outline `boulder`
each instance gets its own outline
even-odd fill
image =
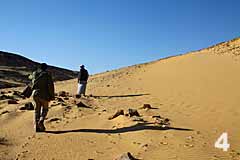
[[[76,96],[75,94],[75,98],[81,98],[81,95],[77,94]]]
[[[79,107],[86,108],[92,108],[82,102],[81,101],[76,104],[78,108]]]
[[[13,99],[11,99],[7,101],[9,105],[10,104],[18,104],[17,100]]]
[[[56,98],[57,102],[63,102],[65,101],[61,98],[58,97]]]
[[[58,94],[58,96],[64,97],[68,96],[68,93],[64,91],[60,91]]]
[[[114,159],[117,160],[140,160],[138,159],[133,157],[131,153],[127,152],[128,153],[125,153],[120,156]]]
[[[130,117],[134,116],[138,116],[139,118],[140,115],[136,109],[128,109],[128,114]]]
[[[153,109],[159,109],[157,108],[152,107],[150,104],[145,104],[139,109],[148,109],[146,110]]]
[[[32,103],[30,102],[29,102],[24,105],[25,106],[20,107],[20,110],[34,110],[34,107]]]
[[[114,114],[107,119],[111,120],[121,115],[124,115],[124,110],[121,109],[119,110]]]

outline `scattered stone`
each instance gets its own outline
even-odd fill
[[[148,144],[141,144],[140,146],[141,148],[145,148],[148,147]]]
[[[34,107],[32,103],[30,102],[29,102],[24,105],[25,106],[20,107],[20,110],[34,110]]]
[[[160,142],[160,144],[164,145],[168,145],[168,142]]]
[[[142,109],[158,109],[156,108],[151,107],[151,105],[149,104],[144,104],[143,107],[139,108]]]
[[[128,109],[128,113],[130,117],[134,116],[138,116],[139,118],[140,115],[136,109]]]
[[[192,144],[185,144],[184,147],[191,148],[195,146]]]
[[[81,95],[77,94],[75,97],[77,98],[81,98]]]
[[[5,94],[6,92],[5,91],[1,91],[0,94]]]
[[[10,99],[14,99],[13,96],[5,95],[1,95],[0,98],[0,100]]]
[[[62,98],[58,97],[55,99],[59,102],[64,102],[64,100]]]
[[[62,98],[65,100],[69,100],[69,98],[67,97]]]
[[[151,117],[155,118],[155,122],[154,123],[161,126],[161,127],[166,128],[164,127],[169,127],[170,125],[170,119],[161,117],[162,116],[153,116]]]
[[[56,118],[52,118],[47,121],[50,122],[61,121],[61,118],[60,118],[54,117]]]
[[[152,116],[152,118],[163,118],[159,115],[157,116]]]
[[[189,136],[185,138],[188,140],[193,140],[195,138],[193,136]]]
[[[122,110],[119,110],[114,114],[107,119],[111,120],[121,115],[124,115],[124,110],[120,109]]]
[[[18,104],[17,100],[13,99],[7,101],[9,105],[10,104]]]
[[[145,122],[143,118],[134,116],[132,120],[134,121],[141,122]]]
[[[86,108],[92,108],[88,106],[87,105],[80,101],[80,102],[76,104],[78,108],[79,107]]]
[[[121,156],[115,159],[116,160],[138,160],[138,159],[133,157],[131,153],[128,152],[121,155]]]
[[[13,91],[13,95],[16,97],[21,98],[25,98],[22,94],[21,92],[17,91]]]
[[[58,94],[58,96],[64,97],[68,96],[68,93],[64,91],[60,91]]]
[[[6,110],[7,111],[3,111],[1,114],[0,112],[0,115],[2,115],[10,112]]]
[[[107,87],[110,87],[110,85],[107,85]]]
[[[7,141],[8,142],[6,138],[2,137],[0,137],[0,145],[7,145]]]
[[[66,108],[65,106],[65,111],[68,111],[72,109],[72,106],[67,106]]]
[[[61,106],[67,106],[67,104],[65,103],[61,103]]]

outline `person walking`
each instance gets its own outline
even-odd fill
[[[52,78],[52,76],[46,71],[48,67],[46,63],[42,63],[39,68],[35,71],[33,72],[32,77],[32,87],[33,93],[32,93],[35,109],[35,126],[36,132],[44,132],[45,130],[44,121],[47,115],[48,111],[48,105],[50,101],[54,99],[54,84]]]
[[[80,71],[78,75],[78,86],[77,95],[81,97],[81,95],[86,96],[85,91],[86,93],[86,88],[89,75],[87,70],[86,70],[84,65],[81,65],[80,67]]]

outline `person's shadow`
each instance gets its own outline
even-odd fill
[[[147,93],[145,94],[135,94],[121,95],[116,95],[108,96],[104,96],[90,95],[90,97],[97,98],[97,99],[104,98],[121,98],[132,97],[136,97],[140,96],[151,95]]]
[[[193,129],[182,128],[170,127],[163,127],[154,125],[150,125],[154,123],[140,123],[135,125],[127,127],[126,127],[115,129],[78,129],[72,130],[54,131],[45,131],[46,133],[57,134],[71,133],[82,132],[96,133],[103,134],[116,134],[130,132],[145,130],[170,130],[187,131],[193,131]]]

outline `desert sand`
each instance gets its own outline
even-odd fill
[[[19,98],[18,104],[7,104],[8,99],[0,101],[0,160],[7,160],[13,159],[24,160],[106,160],[112,160],[129,151],[135,158],[147,160],[240,160],[240,154],[240,84],[240,38],[233,40],[204,49],[178,56],[163,59],[153,62],[124,68],[91,76],[87,90],[87,97],[79,98],[74,97],[77,87],[77,80],[74,79],[55,83],[57,93],[64,91],[70,94],[65,96],[56,96],[56,100],[51,102],[46,125],[47,131],[43,133],[34,133],[33,122],[34,111],[19,110],[25,103],[33,100]],[[223,132],[227,132],[230,146],[227,152],[214,147],[214,143]],[[128,108],[137,109],[141,117],[121,115],[111,120],[107,119],[120,109],[127,113]],[[170,127],[161,127],[153,116],[158,116],[170,119]],[[12,95],[7,91],[21,91],[22,88],[1,89],[4,94]],[[153,109],[142,109],[144,104],[150,104]],[[79,105],[80,101],[87,106]]]

